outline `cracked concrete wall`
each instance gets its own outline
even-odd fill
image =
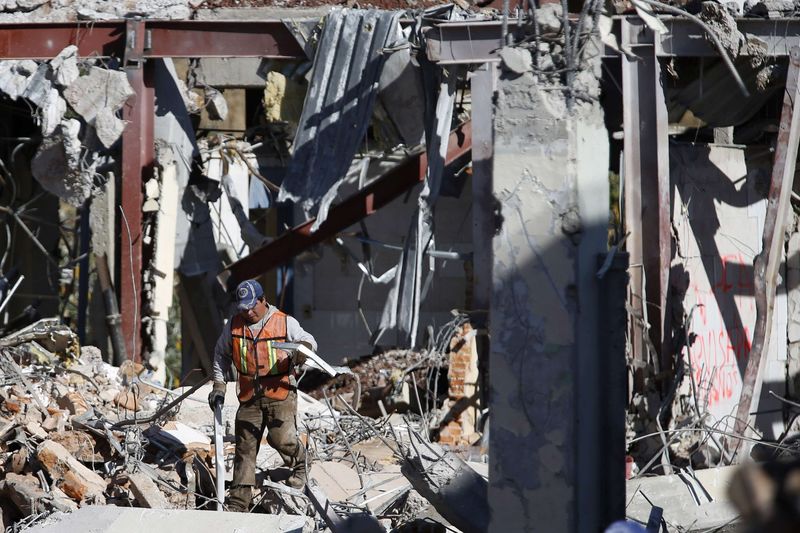
[[[595,460],[577,448],[597,425],[579,430],[577,419],[592,420],[592,414],[584,409],[597,409],[597,385],[592,385],[584,364],[597,364],[596,257],[606,250],[608,211],[608,142],[599,105],[577,102],[569,113],[560,91],[542,90],[531,73],[512,79],[504,75],[499,79],[495,116],[494,193],[501,207],[502,225],[493,242],[494,264],[490,330],[492,345],[490,360],[491,414],[490,501],[493,531],[584,531],[592,520],[578,515],[597,511],[579,492],[579,484],[593,480],[580,471]]]

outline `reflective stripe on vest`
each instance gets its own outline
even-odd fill
[[[243,373],[247,375],[247,342],[246,338],[239,337],[240,353],[240,365]]]

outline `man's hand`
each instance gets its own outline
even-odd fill
[[[294,363],[299,366],[305,363],[307,359],[307,356],[299,350],[295,350],[293,353]],[[313,351],[313,347],[310,342],[301,341],[297,343],[304,346],[309,349],[307,350]]]
[[[212,411],[214,411],[216,403],[219,403],[221,407],[224,403],[226,387],[225,383],[215,381],[213,384],[212,391],[209,393],[208,400],[209,405]]]

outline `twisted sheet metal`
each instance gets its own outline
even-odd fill
[[[355,154],[366,134],[378,88],[378,81],[385,61],[384,48],[390,48],[396,35],[400,12],[339,9],[326,16],[311,75],[311,79],[293,146],[293,155],[278,197],[278,201],[290,200],[301,203],[307,216],[317,215],[317,226],[326,219],[327,207],[335,197],[338,186],[345,177]]]

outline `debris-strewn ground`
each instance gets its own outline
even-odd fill
[[[60,520],[93,520],[95,515],[65,516],[79,508],[101,505],[163,509],[216,509],[212,415],[205,400],[211,384],[169,391],[154,383],[149,370],[130,360],[118,368],[103,361],[99,350],[90,346],[79,347],[75,335],[56,320],[47,319],[0,339],[0,504],[3,527],[17,531],[35,524],[56,531]],[[252,512],[306,517],[305,530],[330,528],[331,521],[352,519],[357,516],[383,529],[423,522],[455,523],[462,519],[448,500],[447,486],[449,478],[465,476],[478,495],[485,493],[486,464],[468,463],[428,441],[427,418],[418,414],[399,415],[389,393],[381,397],[387,416],[367,417],[354,410],[334,383],[328,384],[322,401],[300,392],[297,424],[309,451],[310,471],[309,488],[302,493],[279,483],[288,476],[276,452],[265,443],[259,453]],[[367,390],[391,388],[392,379],[404,384],[403,372],[392,378],[391,367],[418,372],[437,358],[412,352],[390,352],[354,366]],[[229,384],[224,408],[226,481],[232,478],[234,420],[237,406],[235,382]],[[328,514],[318,511],[319,502],[328,501],[332,507]],[[435,474],[426,470],[432,462],[438,465]],[[338,410],[324,397],[336,398]],[[109,518],[98,510],[97,520]],[[349,391],[350,402],[356,391]]]

